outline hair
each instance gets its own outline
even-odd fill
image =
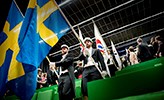
[[[42,73],[42,69],[40,68],[38,68],[38,72],[41,71]]]
[[[159,35],[155,37],[155,41],[156,40],[160,41],[161,39],[161,37]]]
[[[153,44],[155,41],[155,37],[151,37],[150,42],[150,44]]]
[[[129,51],[134,52],[134,48],[135,47],[131,46],[129,47]]]

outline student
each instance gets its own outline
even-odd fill
[[[103,56],[102,55],[100,51],[100,50],[92,48],[92,43],[93,43],[91,39],[88,37],[87,36],[84,40],[84,42],[86,47],[84,51],[84,54],[81,54],[79,57],[80,60],[84,60],[84,65],[82,75],[82,85],[81,83],[82,87],[81,85],[82,91],[82,93],[84,97],[84,100],[88,100],[87,84],[89,82],[95,80],[102,79],[102,74],[103,76],[107,75],[106,69]],[[96,63],[101,70],[102,68],[102,73],[99,72],[96,67],[95,65]],[[101,63],[101,69],[100,67],[99,63],[100,65]],[[77,58],[78,60],[78,57]]]
[[[59,73],[60,73],[59,80],[58,91],[59,95],[59,99],[62,100],[73,100],[73,99],[75,96],[75,80],[74,71],[73,58],[74,58],[72,54],[67,52],[70,50],[68,49],[70,48],[66,45],[64,43],[61,47],[62,54],[62,58],[59,62],[55,62],[55,66],[60,68]]]

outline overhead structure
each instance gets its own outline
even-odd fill
[[[164,9],[163,5],[159,2],[158,2],[151,0],[56,0],[61,8],[61,9],[75,30],[78,32],[78,27],[79,25],[81,31],[84,38],[86,37],[90,37],[94,40],[94,31],[92,20],[94,20],[100,32],[108,47],[110,48],[111,44],[110,43],[110,39],[113,39],[112,40],[116,46],[116,48],[120,49],[119,53],[121,53],[121,49],[119,48],[124,48],[128,46],[129,45],[134,45],[137,37],[141,36],[142,37],[148,37],[155,34],[163,33],[164,31]],[[57,44],[53,48],[50,53],[51,54],[55,57],[61,54],[60,51],[60,46],[64,43],[68,44],[72,53],[73,51],[75,55],[79,55],[80,49],[79,43],[77,39],[71,30],[66,34],[66,35],[61,38]]]

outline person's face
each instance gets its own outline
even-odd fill
[[[106,52],[109,54],[111,54],[109,50]]]
[[[86,48],[90,48],[92,46],[92,42],[88,40],[86,40],[85,43]]]
[[[66,54],[68,52],[68,48],[64,47],[62,47],[61,51],[62,49],[62,55]]]

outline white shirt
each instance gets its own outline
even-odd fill
[[[110,64],[113,64],[113,58],[111,54],[109,55],[108,56],[108,57],[110,61],[109,65]]]
[[[60,65],[60,74],[59,72],[60,76],[63,72],[63,74],[69,71],[67,69],[63,71],[62,70]],[[64,60],[68,53],[67,53],[63,55],[62,56],[61,62],[63,60]]]
[[[89,55],[87,64],[84,65],[84,67],[87,67],[95,65],[94,64],[92,60],[94,58],[90,58],[92,57],[92,50],[93,48],[91,46],[90,48],[86,48],[86,51],[87,49],[89,54],[88,57]]]
[[[67,53],[63,55],[62,54],[62,58],[61,61],[65,59],[65,58],[68,53]]]

